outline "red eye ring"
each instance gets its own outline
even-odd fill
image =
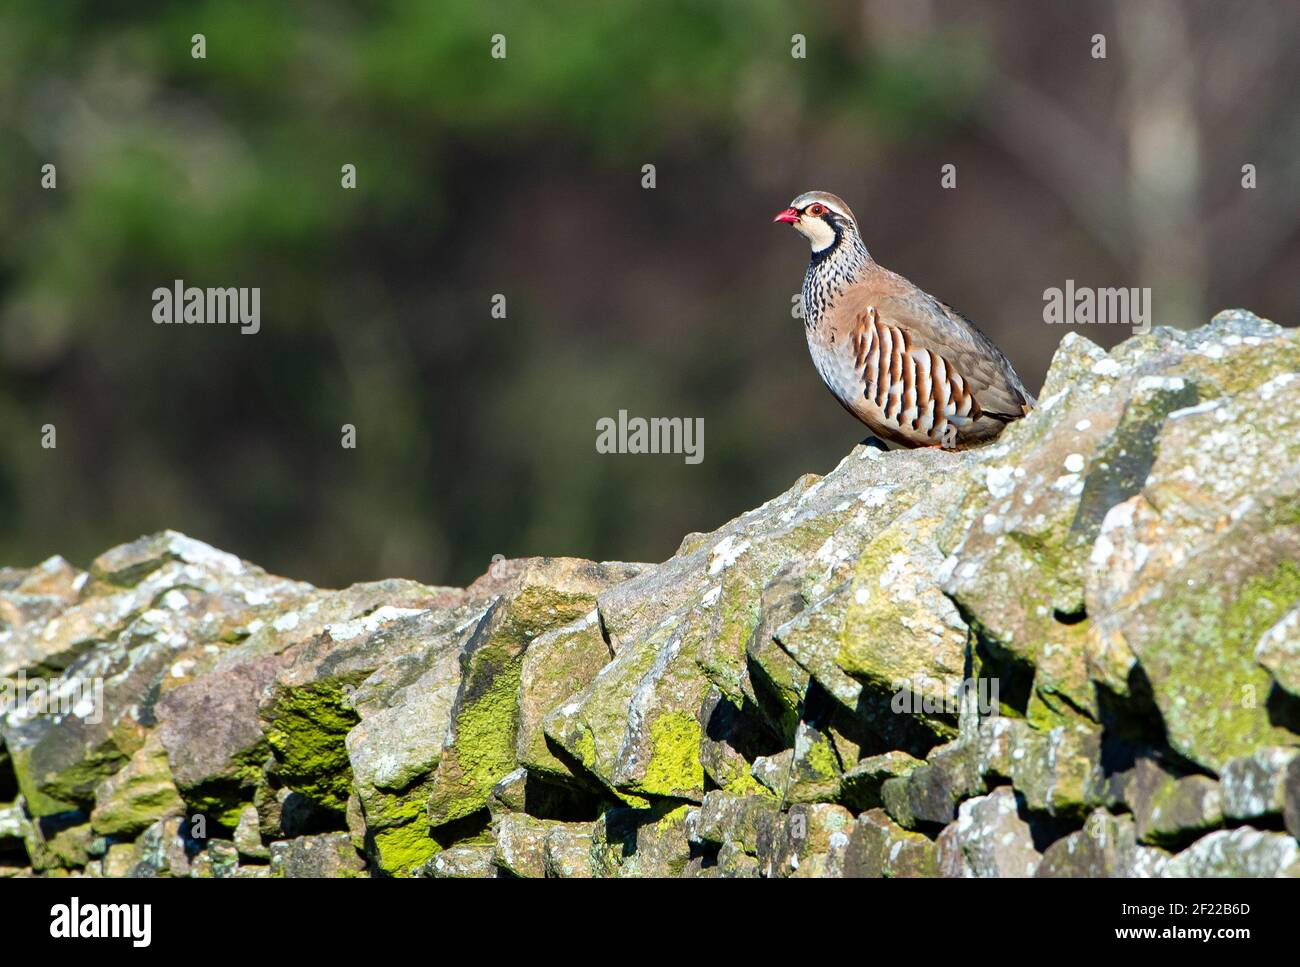
[[[815,217],[819,217],[826,213],[827,209],[819,203],[815,203],[807,209],[807,213]]]

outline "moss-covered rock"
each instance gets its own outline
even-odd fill
[[[95,793],[96,804],[90,816],[92,826],[97,834],[123,837],[134,836],[165,816],[182,814],[184,804],[173,780],[166,752],[159,734],[155,731],[133,755],[126,766],[99,784]]]
[[[83,572],[56,557],[32,568],[0,568],[0,676],[35,684],[45,703],[23,702],[0,722],[0,872],[41,875],[224,876],[1031,876],[1279,875],[1295,873],[1300,816],[1300,671],[1296,633],[1300,583],[1300,344],[1297,334],[1236,311],[1193,333],[1156,330],[1105,351],[1074,335],[1063,340],[1035,411],[988,446],[958,453],[857,448],[826,476],[803,476],[785,493],[709,533],[688,535],[674,556],[656,567],[543,558],[501,561],[465,590],[393,580],[327,592],[281,578],[171,531],[112,549]]]
[[[1261,636],[1254,653],[1256,659],[1269,673],[1278,686],[1294,697],[1300,698],[1300,605],[1293,608],[1265,633]]]
[[[1285,805],[1287,773],[1292,763],[1300,761],[1300,749],[1293,747],[1264,747],[1245,757],[1231,760],[1224,766],[1220,778],[1224,816],[1236,820],[1246,820],[1281,814]]]
[[[493,824],[493,839],[495,846],[493,861],[498,868],[515,876],[529,878],[543,878],[546,874],[545,842],[548,831],[556,824],[551,821],[543,820],[521,813],[507,813],[498,817]]]
[[[980,721],[977,744],[978,774],[990,784],[1007,779],[1023,796],[1026,809],[1079,821],[1094,808],[1104,804],[1107,793],[1106,774],[1101,762],[1101,729],[1083,722],[1040,729],[1022,719],[995,717]]]
[[[906,830],[891,821],[883,809],[876,808],[865,811],[858,816],[849,837],[842,863],[842,876],[854,878],[898,878],[933,877],[938,875],[938,855],[934,842],[922,834]]]
[[[867,544],[856,564],[853,579],[847,593],[847,605],[835,660],[837,666],[883,699],[903,695],[919,721],[930,725],[939,740],[953,737],[957,717],[943,711],[954,702],[965,675],[968,630],[951,601],[940,590],[934,578],[945,558],[934,538],[942,520],[928,502],[905,512]]]
[[[1125,799],[1135,817],[1137,838],[1141,842],[1164,846],[1184,845],[1205,831],[1221,825],[1223,820],[1222,796],[1217,782],[1203,775],[1177,777],[1150,759],[1143,758],[1137,762],[1133,777],[1125,792]]]
[[[0,731],[30,810],[39,817],[92,806],[96,786],[126,764],[155,723],[157,700],[168,677],[183,672],[182,658],[248,633],[249,626],[306,592],[309,586],[275,577],[236,557],[171,531],[107,551],[91,569],[89,579],[77,578],[80,589],[70,606],[42,623],[29,624],[18,630],[22,639],[39,639],[45,673],[27,680],[21,707],[0,719]],[[20,671],[31,663],[32,648],[19,642],[13,648]]]
[[[363,683],[353,695],[354,705],[361,719],[344,738],[352,775],[358,822],[375,866],[389,875],[407,875],[425,864],[439,847],[429,835],[427,809],[432,774],[441,756],[460,678],[460,650],[463,646],[463,634],[434,634],[419,652],[401,660],[402,675],[380,687],[382,672]]]
[[[1115,816],[1103,809],[1098,809],[1089,815],[1082,829],[1074,831],[1052,843],[1044,852],[1036,873],[1039,878],[1114,878],[1138,875],[1139,868],[1138,851],[1145,848],[1138,845],[1133,820],[1128,816]]]
[[[451,847],[436,854],[420,870],[421,875],[432,878],[447,879],[467,879],[496,878],[500,872],[494,861],[495,849],[493,844],[473,845]]]
[[[580,879],[593,877],[592,852],[594,823],[556,823],[546,831],[543,846],[544,861],[546,876],[553,878]]]
[[[697,717],[702,730],[700,758],[707,785],[737,794],[761,793],[764,787],[753,774],[754,764],[766,751],[779,749],[781,741],[769,722],[747,702],[745,708],[738,708],[715,687],[704,699]]]
[[[288,650],[273,683],[265,689],[259,711],[267,741],[277,760],[280,782],[325,807],[342,814],[353,782],[346,742],[348,732],[361,720],[353,698],[359,686],[382,666],[418,652],[450,620],[445,612],[419,607],[386,604],[359,618],[330,624],[317,636]]]
[[[598,877],[676,877],[684,873],[691,858],[688,821],[691,811],[688,806],[664,802],[649,808],[616,808],[605,811],[593,825],[591,850],[592,874]]]
[[[1278,723],[1269,706],[1271,675],[1255,661],[1256,644],[1300,598],[1300,444],[1300,378],[1284,375],[1244,393],[1173,413],[1159,435],[1159,449],[1141,493],[1108,511],[1091,557],[1089,605],[1106,637],[1134,655],[1164,722],[1170,745],[1180,754],[1212,772],[1263,745],[1296,745],[1300,737]],[[1267,435],[1250,430],[1268,423]]]
[[[900,749],[862,759],[850,769],[842,774],[836,800],[856,812],[871,810],[883,804],[882,789],[885,782],[890,779],[905,779],[924,763]]]
[[[1160,875],[1169,878],[1300,877],[1300,846],[1293,837],[1282,833],[1263,831],[1244,826],[1233,830],[1222,830],[1208,834],[1168,860],[1162,867]]]
[[[554,753],[544,731],[543,722],[547,714],[566,699],[585,688],[613,656],[601,630],[598,612],[594,609],[570,624],[542,634],[527,648],[521,670],[518,701],[519,713],[516,759],[535,774],[566,781],[578,779],[568,765]]]
[[[278,656],[272,655],[242,661],[222,662],[208,674],[202,674],[169,691],[159,704],[159,740],[168,755],[169,771],[191,808],[210,817],[233,830],[245,805],[251,804],[270,748],[257,717],[258,698],[283,666]]]
[[[777,802],[767,797],[756,795],[737,795],[720,791],[709,791],[689,825],[690,839],[700,843],[728,846],[754,857],[758,856],[761,848],[774,837],[777,827],[783,820],[782,810]]]
[[[566,625],[592,612],[599,592],[632,576],[638,568],[631,565],[593,563],[571,559],[544,558],[527,561],[511,589],[485,614],[460,654],[461,678],[451,711],[446,743],[431,780],[428,802],[429,825],[436,827],[459,821],[486,807],[492,787],[515,768],[519,723],[519,696],[524,654],[532,642],[547,631]]]
[[[972,798],[961,803],[957,819],[945,828],[936,839],[937,863],[940,875],[947,877],[1031,877],[1036,874],[1042,857],[1035,846],[1030,826],[1020,812],[1015,791],[1003,785],[987,795]]]
[[[365,863],[353,847],[346,833],[332,833],[297,838],[273,843],[270,849],[270,876],[277,878],[351,878],[365,875]]]
[[[795,804],[783,817],[784,821],[773,827],[771,838],[759,841],[758,854],[762,875],[769,877],[819,878],[840,876],[854,823],[852,814],[843,807],[829,803]]]

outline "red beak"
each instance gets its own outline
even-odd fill
[[[780,212],[773,218],[773,222],[777,222],[794,223],[799,219],[800,215],[797,209],[793,207],[789,207]]]

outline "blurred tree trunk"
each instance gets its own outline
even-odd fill
[[[1130,232],[1134,242],[1133,283],[1151,287],[1153,305],[1160,323],[1189,329],[1206,318],[1206,293],[1210,259],[1201,201],[1203,133],[1196,101],[1195,73],[1197,64],[1185,14],[1185,4],[1177,0],[1146,0],[1140,3],[1117,0],[1114,4],[1121,58],[1126,76],[1121,119],[1126,128]]]
[[[1222,289],[1234,289],[1289,242],[1300,201],[1300,154],[1287,149],[1300,139],[1300,116],[1292,110],[1290,130],[1266,133],[1257,127],[1294,99],[1294,92],[1268,79],[1300,41],[1300,17],[1278,13],[1289,8],[1261,6],[1245,17],[1239,8],[1177,0],[1112,0],[1109,20],[1072,15],[1068,31],[1077,33],[1078,59],[1086,55],[1093,33],[1106,34],[1107,59],[1091,61],[1097,71],[1074,68],[1067,90],[1051,78],[1007,66],[1016,58],[995,53],[1041,42],[1061,29],[1026,19],[1019,6],[1004,7],[1000,17],[969,17],[965,5],[936,9],[932,1],[914,5],[895,0],[863,0],[863,28],[877,52],[924,42],[925,32],[958,15],[971,30],[991,31],[993,75],[979,109],[986,132],[1019,164],[1023,174],[1051,192],[1081,226],[1126,271],[1121,279],[1089,280],[1089,284],[1150,287],[1157,323],[1185,328],[1202,323],[1212,308],[1207,303],[1212,280]],[[1241,165],[1254,163],[1268,181],[1267,202],[1241,187]],[[1277,147],[1267,159],[1247,156],[1257,133]],[[1122,73],[1118,97],[1088,95],[1114,87],[1116,68]],[[1080,105],[1110,104],[1110,114],[1089,116]]]

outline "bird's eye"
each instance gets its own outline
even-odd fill
[[[807,209],[808,213],[815,217],[819,217],[826,213],[827,209],[819,203],[815,203]]]

